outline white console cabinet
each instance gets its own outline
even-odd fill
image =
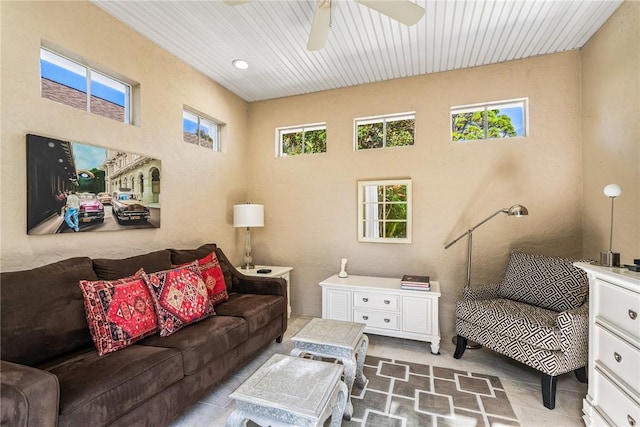
[[[640,274],[623,268],[597,266],[585,263],[575,263],[575,266],[586,271],[589,279],[589,357],[588,374],[589,378],[588,393],[583,403],[584,422],[588,426],[638,426],[640,422]]]
[[[334,275],[321,282],[322,290],[322,318],[366,323],[365,332],[373,334],[431,342],[431,353],[438,354],[440,345],[440,335],[438,317],[438,306],[440,294],[439,282],[431,281],[431,291],[404,290],[400,288],[400,279],[362,276],[350,276],[344,279]]]

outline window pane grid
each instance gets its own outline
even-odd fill
[[[207,148],[217,152],[221,152],[220,133],[221,124],[212,120],[200,116],[187,110],[183,110],[183,141],[206,148]]]
[[[413,145],[415,137],[415,113],[409,114],[398,114],[358,119],[355,119],[355,145],[357,150],[376,148],[382,148]]]
[[[326,152],[326,124],[311,124],[313,125],[296,126],[277,129],[278,141],[278,146],[277,155],[281,157],[304,154],[322,153]]]
[[[527,99],[494,102],[470,106],[454,107],[450,108],[452,142],[462,141],[518,137],[527,135],[526,111],[527,105]]]

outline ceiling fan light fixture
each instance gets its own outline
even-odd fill
[[[248,69],[249,65],[249,64],[246,60],[240,59],[236,59],[232,61],[232,64],[235,68],[243,70]]]

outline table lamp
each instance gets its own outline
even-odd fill
[[[234,205],[233,211],[234,213],[234,227],[246,227],[245,248],[244,264],[240,267],[243,269],[251,269],[255,267],[252,263],[251,250],[251,227],[264,227],[264,205],[247,203],[247,204]]]

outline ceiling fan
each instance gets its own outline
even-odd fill
[[[410,26],[415,24],[425,15],[425,9],[409,0],[353,0],[359,3],[404,24]],[[308,39],[307,49],[312,51],[322,49],[326,43],[330,26],[331,14],[331,5],[333,0],[318,0],[317,5]],[[253,0],[225,0],[225,4],[234,5],[242,4]]]

